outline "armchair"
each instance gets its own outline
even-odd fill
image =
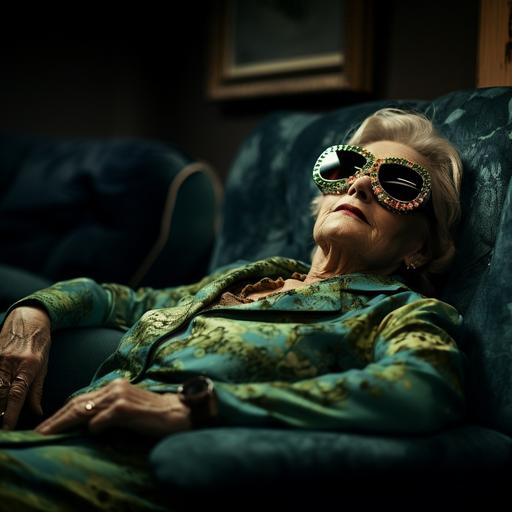
[[[319,507],[328,495],[341,505],[353,500],[355,504],[388,504],[417,507],[426,504],[439,504],[439,492],[452,504],[474,503],[475,498],[490,502],[498,492],[504,494],[512,472],[512,324],[510,305],[512,298],[512,268],[508,262],[512,247],[512,150],[512,88],[490,88],[455,92],[432,101],[376,101],[343,108],[324,114],[279,112],[268,117],[244,142],[230,171],[223,210],[223,223],[210,264],[210,270],[239,259],[253,260],[278,254],[308,261],[313,244],[311,237],[313,220],[307,207],[316,190],[310,176],[315,159],[325,147],[346,141],[348,132],[375,110],[389,105],[427,113],[441,132],[459,148],[465,168],[462,190],[462,218],[457,237],[458,252],[451,272],[439,286],[441,299],[455,305],[465,318],[463,335],[459,342],[469,361],[467,389],[469,412],[464,425],[427,436],[379,436],[348,433],[249,428],[212,428],[168,436],[153,448],[150,461],[155,476],[170,496],[170,505],[176,507],[178,496],[183,498],[184,510],[193,501],[222,499],[222,507],[237,509],[249,504],[267,507],[270,495],[288,507],[307,508],[313,499]],[[229,502],[228,497],[238,493],[250,492],[243,502]]]
[[[102,282],[116,282],[138,286],[144,285],[158,287],[172,286],[200,279],[206,271],[215,233],[217,204],[220,200],[221,188],[215,174],[206,163],[197,161],[174,146],[144,139],[80,139],[0,134],[0,236],[2,243],[0,254],[0,312],[16,300],[52,282],[86,275]]]

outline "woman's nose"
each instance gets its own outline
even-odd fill
[[[354,196],[364,202],[371,202],[373,198],[373,194],[371,186],[371,182],[370,177],[366,175],[362,175],[355,178],[355,180],[351,184],[347,192],[349,195]]]

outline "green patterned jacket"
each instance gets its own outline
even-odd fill
[[[462,318],[452,306],[412,291],[397,279],[359,273],[338,276],[292,290],[273,294],[251,303],[230,306],[212,305],[222,293],[237,283],[252,283],[264,277],[290,277],[293,272],[307,273],[309,267],[305,263],[281,257],[273,257],[253,263],[227,267],[195,284],[159,290],[144,288],[137,290],[115,284],[101,284],[82,278],[57,283],[26,298],[40,301],[49,312],[53,329],[83,326],[111,326],[126,330],[117,351],[100,366],[90,386],[74,394],[93,390],[120,376],[153,392],[175,392],[178,384],[193,375],[202,374],[214,379],[219,400],[221,424],[286,427],[404,434],[432,432],[463,420],[466,413],[465,386],[466,360],[455,341]]]

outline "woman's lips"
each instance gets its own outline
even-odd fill
[[[349,204],[341,204],[334,210],[337,211],[343,211],[350,216],[357,218],[368,224],[369,224],[365,216],[361,210],[354,206]]]

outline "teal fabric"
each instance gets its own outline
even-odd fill
[[[457,253],[448,279],[444,279],[440,297],[453,305],[464,315],[472,301],[483,293],[478,289],[479,283],[489,264],[497,237],[506,194],[512,175],[512,154],[510,147],[512,136],[512,88],[488,88],[466,91],[453,94],[432,102],[426,110],[426,114],[434,117],[441,132],[459,149],[464,165],[464,175],[461,194],[462,218],[456,236]]]
[[[194,374],[208,375],[215,382],[219,403],[219,423],[225,425],[270,426],[402,434],[406,435],[436,431],[461,422],[465,416],[465,359],[456,344],[461,319],[456,310],[445,303],[424,297],[389,277],[358,273],[337,276],[284,292],[277,292],[257,301],[229,306],[213,303],[223,293],[265,277],[288,279],[294,272],[308,272],[308,266],[295,260],[275,257],[219,272],[193,285],[161,290],[141,289],[137,291],[118,285],[100,285],[89,279],[77,279],[58,283],[49,288],[35,292],[24,300],[38,301],[48,310],[54,330],[70,327],[107,326],[128,329],[115,353],[99,368],[93,383],[75,394],[97,389],[117,378],[125,378],[153,392],[176,392],[177,384]]]
[[[498,227],[498,236],[489,265],[482,277],[480,285],[466,314],[465,325],[466,334],[465,339],[471,370],[469,387],[470,391],[469,396],[472,400],[471,408],[476,421],[491,428],[495,428],[512,436],[512,266],[509,261],[512,251],[512,182],[509,182],[508,193],[502,211],[502,217]]]
[[[145,260],[160,234],[162,217],[169,186],[180,170],[193,161],[192,157],[172,145],[144,139],[82,139],[1,134],[0,139],[0,237],[3,241],[0,262],[33,273],[52,282],[80,276],[87,276],[103,281],[128,283]],[[176,205],[168,242],[162,255],[141,284],[167,286],[197,280],[205,274],[213,240],[216,208],[211,180],[208,174],[198,173],[187,179]],[[181,246],[189,247],[186,257],[182,256]],[[196,206],[192,213],[190,203]]]
[[[154,444],[151,440],[129,436],[124,431],[114,431],[94,438],[83,432],[46,436],[31,431],[17,432],[0,431],[0,483],[1,509],[6,511],[27,512],[70,512],[96,510],[146,512],[163,512],[171,510],[167,505],[165,496],[155,485],[148,467],[148,454]]]
[[[400,499],[409,493],[414,498],[428,499],[431,492],[446,497],[455,492],[457,481],[463,486],[454,503],[460,506],[464,499],[484,489],[484,484],[496,484],[496,492],[508,477],[512,450],[512,440],[503,434],[473,425],[467,425],[430,436],[408,437],[378,436],[349,433],[301,432],[290,430],[285,433],[273,429],[227,428],[208,429],[169,436],[153,449],[150,460],[157,477],[165,486],[170,496],[180,493],[192,500],[202,494],[207,502],[216,496],[251,495],[251,501],[261,499],[261,505],[272,503],[276,495],[285,497],[287,504],[305,505],[304,499],[341,500],[353,499],[355,504],[361,506],[362,497],[374,496],[381,505],[386,496],[394,498],[398,507]],[[425,493],[425,485],[432,485]]]
[[[223,222],[210,265],[210,271],[237,260],[255,260],[276,255],[285,256],[307,261],[309,254],[301,248],[311,240],[311,232],[294,234],[292,227],[296,217],[307,215],[307,203],[301,202],[304,194],[294,197],[290,189],[296,181],[299,189],[305,187],[312,195],[313,190],[310,177],[302,168],[296,169],[296,162],[292,157],[296,140],[300,133],[318,117],[312,114],[294,113],[279,113],[269,117],[244,142],[229,173],[222,213]]]

